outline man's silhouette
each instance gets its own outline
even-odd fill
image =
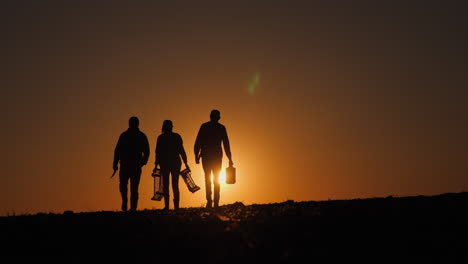
[[[219,179],[222,163],[223,154],[222,147],[224,148],[224,151],[229,160],[229,165],[232,166],[233,164],[232,160],[229,140],[225,126],[219,123],[220,113],[217,109],[211,111],[210,116],[210,121],[202,124],[197,135],[194,147],[194,151],[197,165],[202,157],[202,165],[204,170],[205,178],[206,198],[207,202],[206,207],[211,208],[214,201],[214,207],[218,207],[220,198],[220,184]],[[214,193],[212,198],[212,185],[211,174],[213,174]]]
[[[173,133],[173,124],[171,120],[164,120],[162,127],[162,133],[157,138],[155,154],[155,171],[159,164],[163,182],[164,201],[165,205],[164,210],[168,210],[170,202],[169,197],[169,182],[171,182],[172,186],[174,209],[179,209],[180,194],[178,185],[181,168],[181,157],[186,168],[190,169],[187,163],[187,158],[183,143],[182,137],[177,133]],[[171,180],[169,177],[171,174]]]
[[[142,166],[146,165],[149,157],[149,143],[147,137],[139,128],[139,119],[134,116],[129,119],[129,128],[121,134],[115,148],[113,166],[114,173],[119,169],[118,165],[120,161],[119,184],[119,188],[122,200],[122,205],[121,207],[122,211],[127,211],[127,203],[128,183],[130,179],[130,210],[133,211],[137,210],[139,192],[138,192],[141,175],[142,169],[141,171]]]

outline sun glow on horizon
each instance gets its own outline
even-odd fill
[[[220,179],[220,184],[224,185],[225,183],[226,185],[226,169],[224,168],[223,167],[220,173],[220,176],[219,181]]]
[[[220,174],[219,181],[220,185],[225,185],[226,183],[226,168],[223,167],[225,166],[223,166],[220,172]],[[214,182],[214,177],[212,173],[211,178],[212,182]]]

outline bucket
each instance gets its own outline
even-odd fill
[[[235,184],[236,180],[236,168],[231,166],[226,168],[226,184]]]

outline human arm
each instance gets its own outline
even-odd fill
[[[196,164],[199,164],[201,148],[201,141],[202,127],[204,126],[201,126],[197,135],[194,146],[194,151]]]
[[[149,142],[146,135],[144,135],[143,138],[143,151],[142,162],[142,166],[146,165],[148,161],[150,154],[150,149]]]
[[[113,166],[114,174],[118,169],[118,165],[120,158],[121,141],[122,136],[120,136],[114,150]]]
[[[187,169],[190,169],[187,162],[187,156],[183,145],[183,141],[181,137],[179,135],[179,143],[180,141],[179,148],[179,153]]]
[[[155,153],[155,163],[154,161],[155,166],[153,170],[154,171],[156,170],[159,165],[159,159],[160,155],[159,154],[160,150],[159,137],[158,137],[156,142]]]
[[[227,157],[228,157],[229,161],[229,166],[233,166],[232,156],[230,147],[230,143],[226,128],[224,126],[223,130],[223,134],[222,139],[223,143],[223,147]]]

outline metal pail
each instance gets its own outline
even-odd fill
[[[226,184],[234,184],[236,181],[236,168],[231,166],[226,168]]]

